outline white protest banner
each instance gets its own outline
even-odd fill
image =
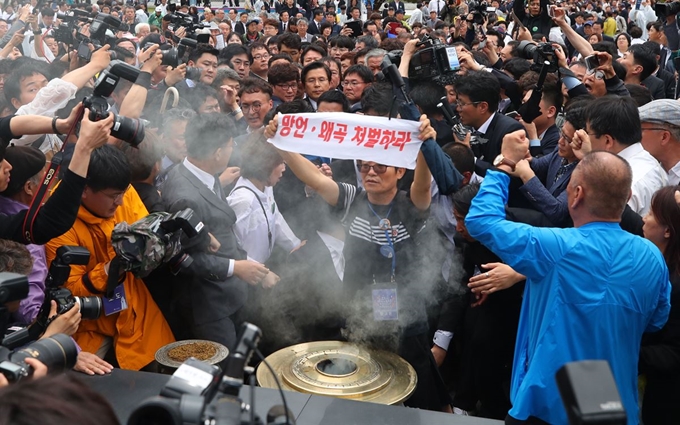
[[[279,115],[277,134],[268,141],[281,150],[336,159],[358,159],[393,166],[414,169],[418,152],[422,143],[417,137],[419,133],[419,122],[399,119],[344,113],[303,113]]]

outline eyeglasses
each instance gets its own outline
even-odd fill
[[[379,164],[375,164],[371,165],[364,163],[360,162],[356,162],[362,174],[367,174],[370,170],[371,168],[377,174],[384,174],[386,171],[388,167],[387,165]]]
[[[321,77],[317,79],[307,79],[306,82],[307,84],[311,84],[313,85],[317,84],[317,81],[319,84],[323,84],[329,81],[328,79],[324,77]]]
[[[588,70],[586,73],[586,75],[594,75],[594,77],[598,80],[602,80],[604,79],[604,75],[603,71],[597,70]]]
[[[251,105],[247,104],[243,104],[241,105],[241,109],[244,111],[248,111],[257,112],[261,109],[262,105],[262,103],[258,102],[256,102]]]
[[[276,86],[282,90],[287,91],[293,90],[297,90],[298,87],[297,84],[276,84]]]
[[[121,201],[123,197],[129,188],[129,185],[124,191],[113,194],[106,193],[102,191],[98,192],[100,193],[114,202],[116,202]]]
[[[355,87],[362,84],[368,84],[364,82],[356,80],[346,80],[342,82],[342,86],[345,87]]]
[[[482,101],[477,101],[473,102],[465,103],[458,101],[455,103],[456,107],[462,108],[469,105],[476,105],[480,103],[482,103]]]
[[[262,60],[267,60],[271,57],[270,56],[269,54],[259,54],[261,55],[257,55],[253,56],[253,59],[257,61]]]
[[[573,138],[573,136],[571,137],[566,134],[561,128],[559,131],[560,138],[564,139],[565,141],[570,142]]]

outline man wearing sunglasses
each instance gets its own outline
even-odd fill
[[[433,267],[434,256],[443,249],[428,246],[437,239],[430,232],[432,227],[426,225],[431,201],[431,174],[423,154],[419,153],[409,194],[398,189],[398,182],[405,175],[406,169],[359,159],[357,165],[364,189],[352,184],[339,183],[319,172],[316,166],[298,153],[279,152],[295,175],[325,200],[341,220],[346,230],[343,251],[345,265],[343,278],[344,294],[349,305],[362,305],[367,307],[356,312],[345,311],[349,332],[357,331],[367,335],[384,348],[394,350],[414,367],[418,375],[418,385],[413,395],[404,403],[408,406],[439,411],[450,405],[450,398],[431,354],[427,333],[426,297],[441,271],[439,267]],[[362,105],[364,114],[372,116],[395,116],[392,106],[392,91],[383,85],[375,84],[363,92]],[[374,300],[391,295],[395,301],[390,305],[392,316],[388,319],[379,319],[381,303]],[[436,133],[424,115],[421,119],[419,140],[436,139]],[[265,135],[271,138],[276,132],[278,122],[276,117],[266,126]],[[396,341],[388,340],[387,335],[397,336]]]

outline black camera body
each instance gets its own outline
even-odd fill
[[[92,121],[99,121],[107,118],[109,114],[109,106],[106,98],[111,96],[121,77],[131,82],[135,82],[140,72],[137,68],[115,59],[107,69],[101,72],[99,77],[95,83],[93,94],[85,98],[83,101],[84,106],[89,109],[89,119]],[[111,135],[129,144],[134,147],[138,146],[143,140],[145,136],[144,125],[141,120],[125,117],[120,115],[114,114],[114,124],[111,130]]]
[[[64,334],[56,334],[54,336],[37,341],[19,350],[12,352],[8,349],[4,347],[0,347],[0,371],[10,383],[19,381],[24,378],[32,376],[33,372],[33,368],[24,360],[30,357],[37,359],[47,366],[50,372],[63,372],[73,368],[77,362],[78,350],[76,343],[68,336]]]
[[[428,37],[423,39],[417,46],[427,46],[415,52],[411,59],[409,66],[409,79],[417,81],[425,81],[434,79],[443,75],[453,74],[460,70],[460,64],[455,46],[449,46],[445,45],[438,39]]]
[[[665,20],[667,16],[675,15],[680,13],[680,2],[675,1],[671,2],[667,2],[663,3],[657,2],[654,6],[654,10],[659,20]]]
[[[194,35],[197,29],[201,29],[208,28],[209,25],[202,23],[195,23],[192,17],[187,13],[180,12],[176,11],[176,12],[168,14],[163,18],[169,20],[170,26],[173,31],[181,27],[185,28],[186,33],[190,36]]]
[[[469,11],[473,16],[473,23],[479,25],[483,24],[486,19],[488,12],[490,8],[486,2],[486,1],[479,2],[472,0],[468,2]]]
[[[548,42],[535,44],[525,40],[521,42],[517,47],[520,57],[529,60],[533,60],[533,64],[531,66],[531,70],[539,72],[544,65],[548,66],[548,72],[550,73],[557,72],[559,68],[558,59],[554,47]]]

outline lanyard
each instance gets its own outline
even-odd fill
[[[374,215],[379,219],[379,228],[385,231],[385,237],[387,241],[387,248],[383,245],[380,249],[380,253],[384,256],[391,259],[391,281],[394,282],[395,273],[396,269],[396,253],[393,242],[391,233],[392,229],[390,221],[388,219],[393,207],[393,203],[390,204],[390,207],[385,217],[385,218],[380,217],[373,208],[369,202],[368,204],[369,208]]]

